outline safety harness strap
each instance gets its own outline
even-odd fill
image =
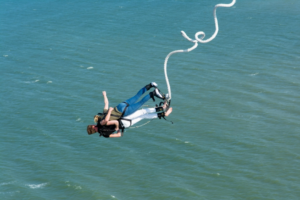
[[[124,115],[127,109],[127,107],[130,105],[126,102],[122,102],[126,104],[126,106],[123,111],[121,117],[121,119]]]

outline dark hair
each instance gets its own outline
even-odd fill
[[[96,133],[96,131],[93,127],[93,125],[88,125],[87,128],[87,133],[90,135]]]

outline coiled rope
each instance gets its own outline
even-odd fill
[[[191,48],[184,50],[176,50],[169,53],[165,59],[164,66],[164,71],[167,85],[168,89],[168,95],[167,97],[170,102],[171,98],[171,90],[168,77],[167,74],[167,63],[170,56],[176,53],[189,52],[193,50],[198,47],[198,42],[203,43],[207,43],[211,41],[217,36],[219,29],[218,22],[216,14],[216,9],[219,7],[231,7],[235,4],[236,0],[234,0],[229,4],[218,4],[214,7],[213,16],[214,14],[215,27],[215,31],[214,33],[209,39],[203,40],[205,36],[205,33],[202,31],[197,32],[195,35],[195,40],[190,39],[186,34],[184,31],[181,31],[182,36],[188,40],[189,41],[194,43],[194,44]],[[201,38],[198,37],[200,36]]]

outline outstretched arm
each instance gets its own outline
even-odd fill
[[[109,104],[109,103],[106,93],[106,91],[103,91],[102,93],[104,98],[104,102],[105,104],[104,109],[106,109],[107,111]]]
[[[117,137],[122,137],[123,135],[123,134],[119,129],[118,132],[116,134],[112,134],[108,137],[112,138]]]

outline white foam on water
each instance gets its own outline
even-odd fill
[[[52,82],[52,81],[48,81],[47,84],[53,83]]]
[[[8,57],[8,55],[3,55],[4,57]]]
[[[15,181],[10,181],[12,182],[4,182],[0,184],[0,186],[13,184]]]
[[[66,184],[67,182],[67,186],[70,187],[72,185],[68,183],[70,182],[69,181],[65,181]]]
[[[220,173],[217,173],[218,176],[220,176]]]
[[[32,189],[37,189],[45,187],[48,183],[43,183],[39,184],[26,184],[26,186],[30,187]]]
[[[91,66],[87,68],[88,70],[93,69],[93,67]]]
[[[185,143],[190,143],[187,141],[185,141]]]
[[[34,80],[36,81],[24,81],[24,83],[35,83],[40,81],[38,80]]]
[[[75,186],[75,189],[78,190],[78,189],[81,190],[83,188],[80,186]]]
[[[112,198],[117,198],[115,196],[111,195]]]
[[[250,76],[255,76],[259,74],[260,73],[253,73],[255,74],[250,74]]]
[[[80,118],[79,118],[75,121],[80,121],[82,119]]]

